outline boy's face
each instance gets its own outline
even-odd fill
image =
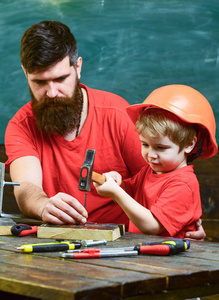
[[[172,171],[187,165],[186,152],[187,154],[187,147],[182,149],[179,153],[179,146],[173,142],[166,136],[158,135],[155,137],[150,136],[145,132],[139,135],[142,146],[142,155],[145,160],[151,167],[155,173],[160,174]]]

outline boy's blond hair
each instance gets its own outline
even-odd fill
[[[194,124],[193,125],[189,123],[183,121],[175,115],[169,112],[162,109],[154,108],[150,108],[143,112],[139,117],[136,123],[136,128],[139,134],[143,134],[145,132],[151,136],[155,136],[159,135],[166,136],[173,142],[179,146],[179,152],[185,147],[191,144],[194,138],[197,134]]]

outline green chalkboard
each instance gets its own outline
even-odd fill
[[[20,107],[30,100],[28,86],[20,65],[19,51],[20,47],[20,39],[24,31],[34,23],[43,20],[58,20],[65,23],[70,27],[78,42],[79,54],[83,59],[83,65],[81,82],[93,88],[101,89],[113,92],[123,97],[131,104],[142,102],[151,91],[163,85],[177,83],[189,85],[203,93],[210,102],[213,108],[219,129],[219,87],[219,0],[213,0],[114,0],[0,0],[0,72],[1,76],[0,127],[0,143],[4,143],[4,134],[8,121]],[[219,141],[219,132],[217,132],[217,141]]]

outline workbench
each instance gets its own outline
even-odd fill
[[[24,253],[16,248],[24,244],[42,243],[55,241],[53,240],[39,239],[35,236],[18,237],[12,236],[0,236],[0,293],[1,299],[10,299],[8,293],[19,295],[23,295],[23,298],[18,297],[18,299],[60,299],[66,300],[71,299],[105,299],[124,299],[128,300],[153,299],[153,300],[160,299],[182,299],[208,295],[219,294],[219,252],[218,243],[202,242],[191,242],[189,250],[185,252],[171,256],[158,256],[144,255],[95,259],[64,259],[59,256],[59,252]],[[163,237],[126,233],[124,236],[112,242],[108,242],[106,246],[99,246],[98,248],[105,247],[122,247],[133,246],[141,242],[160,241],[164,239]]]

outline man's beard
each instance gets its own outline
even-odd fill
[[[52,98],[46,97],[39,101],[36,100],[31,90],[30,91],[32,98],[32,106],[33,112],[35,116],[38,129],[44,133],[50,135],[54,135],[58,133],[63,136],[68,133],[79,127],[83,104],[83,95],[81,89],[79,85],[79,81],[77,80],[74,93],[72,97],[59,98],[59,97]]]

